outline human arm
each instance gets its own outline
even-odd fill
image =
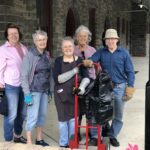
[[[53,68],[51,66],[50,73],[50,90],[48,91],[53,92],[54,90],[54,83],[53,72]]]
[[[5,87],[3,83],[2,85],[0,82],[0,89],[3,89]]]
[[[135,77],[134,69],[132,61],[130,55],[127,53],[125,60],[125,65],[124,65],[126,77],[127,77],[127,83],[128,87],[134,87]]]
[[[30,92],[29,85],[29,69],[30,63],[29,54],[28,56],[29,52],[26,52],[28,53],[24,56],[21,68],[21,84],[24,94],[24,102],[29,106],[31,106],[33,104],[32,100],[32,96]]]
[[[66,72],[59,75],[58,77],[58,81],[59,83],[63,83],[67,81],[73,77],[76,73],[78,73],[79,70],[78,67],[74,67],[72,70]]]
[[[135,80],[135,76],[133,64],[130,56],[129,55],[128,53],[125,60],[125,71],[127,78],[127,86],[125,92],[125,96],[124,100],[128,101],[129,100],[133,97],[135,91],[134,84]]]
[[[50,87],[48,91],[49,103],[50,101],[51,100],[52,100],[54,89],[54,80],[53,75],[54,63],[55,62],[51,61],[50,66]]]
[[[30,62],[29,55],[27,55],[31,52],[29,52],[24,56],[21,69],[21,85],[23,89],[25,95],[30,93],[29,85],[29,81],[30,67]]]
[[[101,50],[103,49],[99,49],[98,51],[94,53],[91,57],[83,61],[84,65],[87,67],[92,67],[94,61],[95,62],[100,62],[100,57],[101,59],[100,55],[101,57]]]
[[[78,95],[83,95],[85,92],[86,87],[89,85],[90,81],[90,79],[85,77],[85,78],[82,79],[78,89]]]
[[[63,59],[62,61],[62,57],[57,57],[59,58],[56,58],[54,65],[54,72],[53,70],[54,75],[53,73],[55,83],[63,83],[67,81],[73,77],[77,72],[78,74],[78,68],[76,67],[71,70],[64,73],[62,73],[61,68],[62,64],[61,66]]]
[[[0,56],[0,88],[4,88],[5,85],[4,80],[4,74],[7,64],[5,54],[3,51],[3,49],[0,49],[1,53],[2,52]]]
[[[104,50],[101,48],[97,50],[89,59],[93,61],[94,62],[100,62],[101,58],[101,52]]]
[[[78,95],[83,95],[85,92],[86,87],[89,85],[90,81],[88,70],[85,66],[81,65],[79,69],[80,69],[80,76],[82,77],[81,81],[77,90]],[[81,63],[82,60],[79,58],[78,63]]]

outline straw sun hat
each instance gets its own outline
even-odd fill
[[[116,30],[114,29],[107,29],[105,35],[104,39],[110,38],[114,38],[119,39],[119,37]]]

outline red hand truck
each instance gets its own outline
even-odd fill
[[[79,147],[78,133],[78,129],[81,128],[85,128],[86,130],[86,140],[85,147],[86,145],[86,150],[88,150],[88,141],[89,137],[88,136],[88,132],[90,128],[97,128],[98,136],[97,150],[106,150],[106,145],[104,144],[102,144],[100,133],[102,132],[100,131],[101,129],[100,125],[94,126],[90,126],[88,123],[88,121],[86,121],[86,125],[82,126],[83,125],[78,125],[78,96],[79,95],[75,94],[75,132],[74,139],[70,140],[69,147],[69,148],[74,149],[78,149]],[[78,74],[76,74],[75,77],[75,87],[77,90],[78,86]],[[99,64],[98,63],[94,63],[94,67],[95,67],[97,72],[101,69]],[[78,68],[80,65],[84,65],[83,64],[79,64]]]

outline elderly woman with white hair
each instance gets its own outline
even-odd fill
[[[97,50],[93,47],[89,45],[90,40],[91,42],[91,37],[92,35],[90,31],[86,26],[82,25],[81,25],[76,29],[75,34],[75,41],[77,44],[75,47],[74,54],[84,59],[87,59],[93,55],[96,51]],[[94,68],[90,68],[89,70],[89,74],[90,78],[94,79],[96,78],[95,76],[95,72]]]
[[[97,50],[93,47],[89,45],[90,40],[91,42],[91,37],[92,35],[90,31],[86,26],[82,25],[81,25],[76,29],[75,34],[75,41],[77,44],[75,47],[74,54],[82,58],[83,60],[86,59],[90,58],[96,51]],[[79,100],[80,108],[79,123],[80,126],[82,120],[82,116],[85,112],[84,113],[84,108],[85,102],[83,100]],[[91,79],[92,80],[96,78],[95,72],[95,68],[93,67],[89,68],[88,69],[89,76]],[[90,133],[91,133],[91,140],[90,139],[89,145],[96,145],[94,144],[90,144],[90,142],[93,143],[93,141],[91,141],[95,136],[97,136],[95,129],[92,129]],[[80,132],[79,134],[79,139],[81,139]]]
[[[23,59],[22,72],[22,87],[24,92],[25,98],[24,102],[26,103],[27,107],[27,119],[25,128],[26,130],[27,140],[27,144],[32,144],[32,131],[36,126],[36,140],[35,144],[44,146],[48,146],[48,144],[43,140],[42,135],[42,127],[44,126],[46,118],[48,102],[48,95],[50,88],[51,67],[50,58],[48,52],[46,52],[47,41],[48,37],[46,32],[39,30],[37,30],[32,36],[35,47],[30,49]]]
[[[74,55],[74,40],[70,37],[65,37],[62,39],[61,46],[63,55],[58,57],[55,59],[54,68],[54,79],[55,83],[54,90],[54,98],[58,116],[59,137],[59,143],[60,147],[64,147],[67,148],[69,144],[70,139],[72,139],[75,131],[74,127],[75,129],[74,106],[75,104],[73,91],[74,89],[75,78],[75,74],[79,73],[82,79],[78,89],[80,90],[79,95],[83,95],[85,91],[86,86],[88,85],[90,81],[88,77],[88,73],[86,68],[83,65],[79,67],[78,66],[82,61],[80,57]]]

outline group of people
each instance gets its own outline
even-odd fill
[[[4,116],[4,135],[5,141],[12,141],[22,143],[33,144],[32,133],[33,129],[36,128],[36,135],[35,144],[44,146],[48,146],[49,144],[45,142],[42,136],[42,129],[45,125],[47,112],[49,95],[51,94],[51,89],[54,89],[54,99],[58,117],[59,143],[60,147],[69,147],[69,141],[73,136],[75,131],[74,104],[74,93],[75,74],[79,74],[81,78],[78,89],[78,94],[83,95],[87,86],[88,86],[90,82],[96,78],[95,69],[93,66],[93,62],[100,63],[102,70],[108,73],[113,83],[114,101],[114,116],[109,130],[106,135],[110,137],[110,143],[116,147],[120,145],[117,137],[120,132],[123,125],[123,113],[125,101],[131,99],[134,93],[134,80],[135,82],[134,70],[130,55],[126,49],[119,47],[118,43],[119,41],[119,37],[115,29],[107,29],[104,38],[105,42],[105,46],[96,51],[96,48],[90,46],[89,44],[91,40],[91,33],[87,27],[82,25],[77,28],[76,30],[74,39],[70,37],[64,37],[61,42],[62,56],[56,57],[54,64],[52,64],[52,60],[47,50],[46,51],[48,37],[46,32],[39,30],[32,34],[34,47],[28,49],[21,42],[22,35],[18,26],[14,24],[7,24],[4,34],[6,41],[0,48],[1,55],[0,56],[0,88],[5,90],[5,92],[8,102],[8,108],[9,112],[8,116]],[[97,131],[94,127],[90,132],[91,136],[90,137],[89,144],[97,145]],[[22,137],[23,123],[26,117],[25,127],[26,133],[26,138]],[[95,124],[95,120],[93,115],[91,122],[91,124]],[[81,125],[82,112],[79,116],[79,122]],[[81,102],[85,100],[80,100],[79,104],[84,102]],[[84,65],[79,66],[80,62]]]
[[[18,26],[14,24],[7,24],[4,34],[6,39],[6,42],[0,48],[1,53],[0,58],[0,88],[4,89],[6,97],[8,101],[8,116],[4,116],[4,135],[5,141],[12,141],[22,143],[32,144],[32,131],[36,126],[36,139],[35,143],[38,145],[49,146],[43,139],[42,134],[42,127],[44,126],[46,118],[48,102],[48,97],[50,93],[50,81],[52,77],[51,74],[51,59],[48,52],[46,51],[47,41],[48,37],[46,32],[38,30],[32,35],[34,44],[35,45],[32,49],[28,49],[20,42],[22,35]],[[26,123],[25,127],[27,140],[21,135],[23,128],[23,122],[26,117]]]

